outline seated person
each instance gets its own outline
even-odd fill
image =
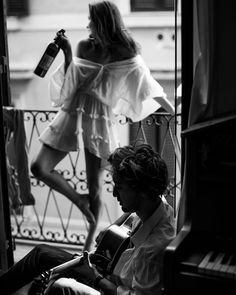
[[[118,148],[110,155],[109,159],[114,185],[114,190],[113,194],[119,203],[125,213],[129,212],[135,215],[132,225],[132,229],[130,239],[130,243],[126,250],[122,253],[111,275],[101,275],[95,265],[91,263],[90,258],[91,253],[85,251],[80,263],[68,274],[56,280],[47,290],[47,295],[74,294],[154,294],[156,295],[161,294],[162,282],[162,263],[164,250],[166,247],[175,236],[175,224],[173,210],[165,200],[163,196],[168,184],[168,172],[166,164],[159,154],[155,152],[149,145],[143,144],[135,146],[127,146]],[[44,271],[64,262],[73,259],[73,255],[56,247],[45,245],[39,245],[33,249],[21,260],[0,277],[0,284],[2,288],[6,290],[5,294],[10,294],[20,288],[29,283],[35,277]]]

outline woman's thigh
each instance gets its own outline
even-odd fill
[[[31,164],[38,165],[42,168],[41,169],[49,171],[53,170],[58,163],[69,153],[61,151],[52,148],[48,146],[43,144],[40,148],[38,152],[34,158]]]

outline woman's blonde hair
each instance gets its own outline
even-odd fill
[[[121,45],[131,51],[131,54],[136,55],[139,49],[137,44],[132,37],[128,31],[125,26],[120,12],[117,6],[113,2],[107,1],[100,1],[90,4],[89,3],[89,8],[90,20],[93,24],[95,29],[96,38],[99,43],[104,47],[112,47]]]

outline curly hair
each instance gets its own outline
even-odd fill
[[[141,145],[133,146],[130,145],[118,148],[111,154],[108,160],[112,166],[112,171],[113,175],[115,174],[117,178],[125,181],[137,190],[144,192],[153,197],[161,196],[165,191],[169,182],[167,166],[165,162],[158,153],[154,151],[150,145],[146,144],[139,144]]]

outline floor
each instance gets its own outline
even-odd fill
[[[16,247],[16,251],[15,249],[13,253],[14,257],[14,261],[16,262],[18,261],[28,253],[34,246],[34,245],[21,244],[17,244]]]

